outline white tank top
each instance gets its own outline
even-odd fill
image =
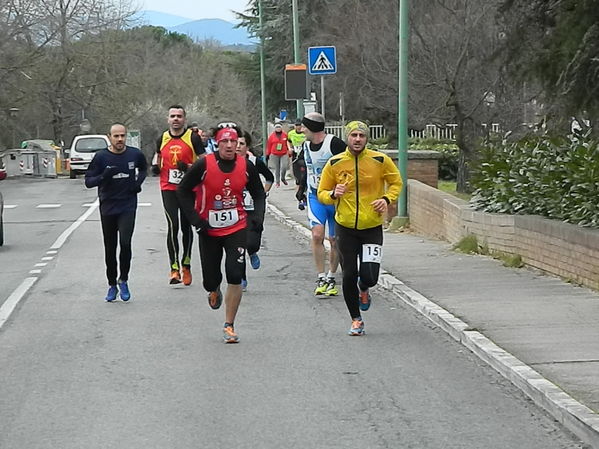
[[[307,178],[307,182],[310,192],[316,194],[323,169],[328,160],[332,157],[331,142],[334,136],[331,134],[326,134],[321,147],[318,151],[314,151],[310,150],[310,142],[304,142],[304,157],[306,164]]]

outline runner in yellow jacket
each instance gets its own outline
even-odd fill
[[[369,132],[368,125],[359,121],[352,121],[345,127],[348,145],[346,151],[330,158],[323,170],[318,189],[318,200],[324,204],[334,204],[336,209],[335,216],[337,245],[343,271],[343,295],[353,322],[348,334],[355,336],[364,335],[364,324],[360,311],[366,311],[370,307],[371,299],[368,289],[377,284],[382,256],[383,231],[382,226],[388,205],[398,199],[403,183],[398,168],[388,156],[380,152],[366,148]]]

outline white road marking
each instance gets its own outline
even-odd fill
[[[39,278],[35,277],[28,277],[17,287],[4,303],[0,307],[0,329],[10,316],[19,302],[27,292]]]
[[[17,207],[18,205],[9,204],[5,204],[4,207],[4,209],[13,209]]]
[[[40,204],[36,206],[37,208],[44,209],[58,208],[62,206],[61,204]]]
[[[38,263],[33,266],[37,267],[43,267],[47,266],[47,263]]]
[[[38,279],[38,277],[32,276],[27,278],[15,289],[4,303],[0,307],[0,330],[13,312],[20,301]],[[84,214],[83,214],[62,233],[46,253],[55,255],[69,236],[95,211],[99,204],[97,199]],[[60,207],[60,204],[49,205],[51,204],[43,205],[39,204],[37,208],[51,208]],[[34,269],[29,271],[30,274],[41,274],[42,269]],[[44,256],[41,260],[53,260],[54,256]],[[46,265],[46,263],[37,263],[35,267],[41,267]]]
[[[138,206],[143,207],[148,207],[152,206],[152,203],[146,202],[142,203],[138,203]]]
[[[97,198],[92,206],[85,212],[68,228],[62,233],[50,248],[51,249],[60,249],[67,239],[85,220],[95,211],[99,204],[99,200]]]
[[[95,203],[84,203],[83,205],[82,203],[82,207],[93,207]]]

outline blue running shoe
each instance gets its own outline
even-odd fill
[[[362,318],[352,319],[352,324],[348,333],[351,336],[361,336],[365,334],[364,326],[364,322],[360,319]]]
[[[118,293],[118,290],[116,286],[110,285],[106,296],[105,299],[106,302],[110,302],[115,301]]]
[[[368,289],[364,291],[360,290],[359,291],[359,303],[360,310],[365,311],[366,311],[370,308],[371,302],[371,296]]]
[[[126,302],[126,301],[130,300],[131,296],[128,286],[127,282],[119,282],[119,286],[120,294],[121,299]]]
[[[225,323],[224,327],[223,328],[223,338],[225,343],[228,344],[234,344],[239,342],[239,338],[234,329],[233,325],[229,323]]]
[[[260,268],[260,259],[257,253],[254,253],[250,255],[250,263],[252,267],[252,268],[256,270]]]
[[[247,290],[248,281],[246,279],[242,279],[241,284],[243,293],[244,292],[248,291]]]

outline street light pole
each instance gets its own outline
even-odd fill
[[[260,41],[260,72],[261,94],[261,110],[262,132],[262,154],[265,154],[266,149],[267,135],[266,105],[265,78],[265,66],[264,43],[263,25],[262,6],[262,1],[258,0],[258,13],[259,19]]]
[[[9,109],[9,115],[11,119],[12,125],[12,146],[14,150],[16,147],[16,117],[18,116],[20,109],[15,107],[13,107]]]
[[[301,64],[300,57],[299,25],[298,10],[298,4],[297,0],[292,0],[293,31],[294,53],[294,64]],[[304,113],[303,100],[299,99],[296,102],[296,110],[297,118],[303,117]]]
[[[398,216],[400,221],[407,221],[407,188],[408,180],[407,176],[408,154],[408,79],[409,32],[409,0],[399,0],[399,54],[398,115],[398,163],[401,176],[404,183],[399,200]]]

